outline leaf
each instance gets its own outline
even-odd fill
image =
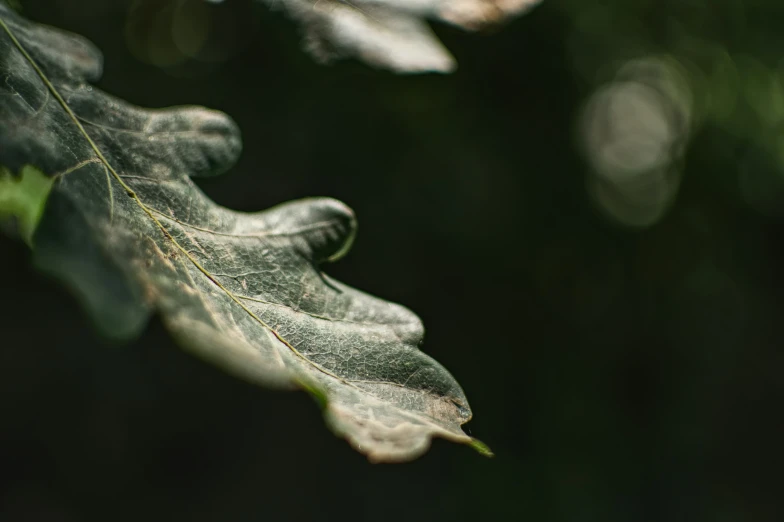
[[[18,179],[14,179],[10,172],[0,166],[0,220],[9,216],[18,219],[18,226],[20,235],[28,245],[32,245],[32,236],[41,218],[52,184],[52,180],[33,167],[27,166],[22,171]]]
[[[429,28],[424,19],[438,20],[472,31],[515,17],[538,4],[539,0],[304,0],[264,0],[273,7],[283,6],[290,17],[302,25],[305,32],[305,48],[321,62],[344,57],[356,57],[371,65],[400,73],[451,72],[456,68],[455,60]]]
[[[224,114],[192,106],[158,110],[140,109],[85,84],[99,79],[102,56],[83,38],[28,22],[0,4],[0,163],[17,173],[30,163],[54,179],[46,207],[33,239],[35,264],[63,280],[78,293],[98,329],[119,339],[138,335],[154,310],[183,347],[241,377],[268,387],[309,390],[323,405],[327,424],[373,461],[404,461],[424,453],[434,435],[482,448],[459,428],[472,416],[461,387],[445,369],[418,349],[423,333],[421,322],[411,311],[335,282],[319,270],[318,263],[337,259],[347,252],[356,231],[355,215],[343,204],[331,199],[307,199],[284,204],[261,213],[241,213],[217,206],[196,187],[189,177],[215,175],[229,168],[241,151],[237,126]]]

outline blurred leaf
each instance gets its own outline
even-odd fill
[[[303,26],[305,33],[305,48],[319,60],[326,61],[334,58],[355,57],[371,65],[400,73],[451,72],[457,67],[454,59],[432,32],[424,19],[431,19],[446,22],[468,30],[476,30],[493,23],[497,23],[518,15],[537,4],[540,0],[411,0],[404,2],[389,0],[265,0],[273,7],[282,5],[290,16]]]
[[[19,233],[28,245],[32,245],[32,235],[37,226],[43,212],[53,181],[33,167],[25,166],[22,170],[19,177],[15,178],[5,169],[0,166],[0,218],[11,216],[18,220]]]
[[[407,461],[425,452],[433,435],[482,448],[459,429],[472,415],[460,386],[445,369],[418,349],[423,333],[421,322],[411,311],[337,283],[319,271],[318,263],[340,258],[350,247],[356,227],[352,210],[332,199],[309,199],[285,204],[261,213],[241,213],[217,206],[194,185],[189,176],[215,175],[232,165],[242,148],[237,127],[226,115],[193,106],[150,111],[135,107],[85,84],[101,75],[101,55],[83,38],[27,22],[0,4],[0,70],[5,78],[0,84],[0,162],[15,171],[30,163],[55,180],[34,239],[35,264],[62,279],[78,293],[99,328],[108,335],[125,339],[141,332],[152,309],[158,311],[175,338],[187,349],[244,378],[269,387],[307,389],[322,403],[329,426],[374,461]],[[3,182],[0,200],[11,194]]]

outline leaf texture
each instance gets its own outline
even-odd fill
[[[425,452],[433,436],[482,447],[459,428],[472,415],[461,387],[443,367],[418,349],[424,331],[420,320],[407,309],[340,284],[321,272],[318,264],[339,258],[348,250],[356,230],[355,216],[343,203],[330,199],[309,199],[287,203],[259,213],[241,213],[216,205],[194,185],[190,177],[218,175],[232,165],[242,149],[238,129],[226,115],[194,106],[154,110],[137,108],[87,84],[98,79],[102,68],[101,54],[82,37],[28,22],[0,3],[0,164],[17,173],[30,164],[54,180],[46,207],[33,239],[35,263],[60,278],[77,293],[100,331],[121,339],[140,334],[151,312],[158,312],[173,335],[184,348],[248,380],[268,387],[308,390],[322,400],[327,424],[372,461],[407,461]]]

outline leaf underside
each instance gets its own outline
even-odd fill
[[[461,387],[445,369],[418,349],[424,332],[420,321],[411,311],[336,282],[318,270],[319,263],[339,258],[349,247],[357,227],[352,211],[333,199],[308,199],[287,203],[259,213],[241,213],[218,206],[197,188],[190,177],[218,175],[234,163],[242,147],[237,127],[225,114],[193,106],[152,110],[135,107],[86,84],[101,77],[101,53],[81,37],[29,22],[0,4],[0,165],[17,173],[30,163],[54,180],[46,207],[33,239],[35,264],[60,278],[77,293],[95,324],[104,334],[123,339],[140,334],[151,312],[157,312],[182,347],[243,378],[267,387],[308,390],[322,402],[327,425],[373,461],[407,461],[425,452],[433,436],[480,447],[459,428],[472,415]]]

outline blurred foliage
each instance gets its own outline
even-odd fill
[[[781,59],[782,32],[771,21],[784,14],[784,8],[771,2],[759,1],[728,0],[720,3],[700,1],[642,2],[604,2],[598,5],[575,1],[558,3],[575,27],[569,36],[570,57],[577,77],[588,90],[610,81],[625,64],[654,56],[666,60],[669,71],[660,71],[654,76],[678,76],[677,81],[685,82],[678,93],[671,93],[656,107],[637,99],[636,105],[648,110],[649,114],[635,114],[638,126],[655,125],[656,112],[688,114],[689,129],[679,129],[676,136],[667,136],[671,141],[685,141],[706,126],[721,130],[734,137],[727,145],[753,149],[742,162],[771,165],[753,173],[741,167],[738,195],[749,206],[767,215],[781,205],[782,180],[780,175],[771,175],[770,166],[784,167],[780,130],[784,116],[784,71]],[[637,139],[630,152],[645,153],[648,148]],[[652,77],[633,80],[644,84],[650,84]],[[636,131],[651,138],[651,128]],[[625,116],[633,112],[633,107],[626,106]]]
[[[19,230],[19,235],[28,245],[32,245],[32,236],[37,227],[45,207],[46,200],[52,185],[52,180],[33,167],[24,166],[18,176],[14,176],[11,172],[4,168],[0,167],[0,225],[4,225],[10,230],[15,229]],[[11,227],[12,222],[15,226]]]
[[[498,453],[491,462],[443,445],[409,467],[373,468],[323,432],[306,401],[255,391],[187,360],[173,348],[158,324],[132,346],[108,347],[95,337],[65,293],[28,272],[24,250],[3,240],[3,273],[17,273],[2,305],[5,346],[0,350],[3,478],[0,492],[10,520],[27,520],[48,505],[49,520],[134,519],[151,514],[191,520],[306,520],[329,518],[366,520],[777,521],[784,517],[781,495],[782,442],[784,276],[784,168],[781,141],[784,4],[775,0],[603,0],[546,0],[538,9],[490,35],[469,35],[442,25],[434,28],[461,64],[454,76],[395,77],[351,63],[321,68],[300,52],[297,30],[283,17],[245,0],[209,5],[210,13],[224,9],[242,43],[207,67],[190,56],[175,66],[137,58],[124,40],[134,2],[85,0],[75,7],[50,0],[25,0],[27,16],[89,36],[108,56],[102,88],[144,106],[191,102],[226,110],[242,128],[246,151],[233,173],[200,184],[217,202],[250,211],[306,195],[330,195],[346,201],[357,213],[361,229],[354,250],[329,273],[385,298],[406,304],[423,317],[428,333],[423,349],[450,368],[463,385],[477,417],[467,427]],[[51,303],[45,326],[28,327],[27,314],[42,302]],[[290,421],[273,425],[253,413],[261,410]],[[140,22],[138,33],[152,32],[150,22]]]

